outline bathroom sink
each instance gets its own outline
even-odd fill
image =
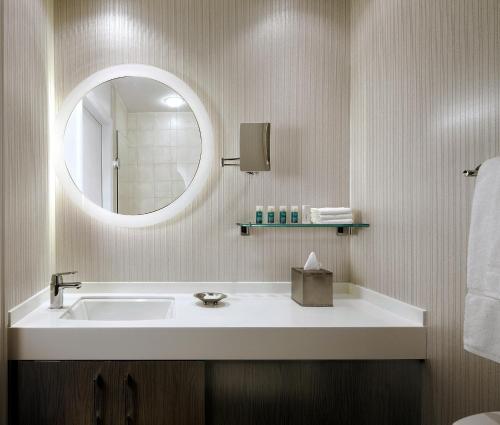
[[[111,321],[129,321],[152,320],[163,320],[171,318],[173,310],[174,298],[81,298],[64,313],[60,318],[67,320]]]

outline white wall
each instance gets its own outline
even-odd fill
[[[0,160],[0,425],[6,424],[7,420],[7,326],[6,313],[5,280],[4,269],[3,265],[4,261],[4,207],[3,166],[3,160]],[[0,158],[4,157],[3,120],[4,103],[3,84],[3,76],[4,68],[2,59],[0,67]],[[0,57],[3,59],[3,52],[4,8],[3,1],[0,1]]]
[[[351,12],[351,205],[361,210],[372,227],[351,240],[351,275],[354,281],[370,288],[428,309],[428,360],[426,364],[424,401],[424,425],[448,425],[460,417],[483,411],[500,410],[500,366],[463,351],[463,310],[466,281],[467,236],[475,179],[462,177],[462,169],[471,168],[500,152],[500,2],[496,0],[471,1],[467,0],[353,0]]]
[[[59,104],[78,82],[104,67],[122,63],[141,63],[154,65],[173,73],[188,83],[206,106],[215,131],[216,155],[207,187],[190,208],[170,222],[144,229],[125,229],[101,224],[77,210],[58,188],[56,207],[57,266],[61,269],[78,269],[83,280],[277,281],[288,280],[291,266],[302,265],[312,249],[316,251],[325,267],[332,269],[337,280],[348,279],[348,238],[337,237],[334,230],[308,229],[257,231],[249,238],[241,238],[235,222],[254,218],[256,205],[347,205],[349,201],[349,9],[347,0],[278,0],[274,1],[216,0],[209,2],[168,0],[164,1],[104,0],[98,2],[57,0],[55,6],[56,95]],[[271,149],[272,172],[249,176],[232,167],[220,169],[220,156],[238,156],[240,122],[272,122]]]
[[[1,104],[0,109],[1,137],[0,176],[0,236],[0,425],[7,424],[7,412],[5,395],[6,381],[6,345],[5,316],[7,309],[21,302],[47,285],[52,271],[50,265],[51,257],[49,191],[49,99],[51,27],[52,2],[48,0],[18,0],[14,1],[0,1],[0,50],[2,59],[0,69]]]
[[[341,0],[244,1],[216,0],[200,5],[194,1],[104,0],[99,2],[56,0],[56,94],[58,103],[81,79],[106,66],[127,62],[148,63],[173,72],[190,84],[206,104],[215,129],[218,155],[237,156],[239,122],[272,121],[272,172],[251,178],[231,169],[222,171],[215,163],[207,189],[194,206],[174,221],[148,229],[119,229],[97,223],[76,210],[58,188],[57,197],[57,265],[59,270],[79,269],[84,280],[287,280],[290,264],[300,264],[309,250],[317,249],[326,267],[334,269],[336,280],[349,279],[430,309],[429,356],[426,384],[426,424],[448,424],[457,417],[483,410],[498,410],[500,370],[496,364],[465,353],[461,346],[466,244],[473,179],[464,179],[459,172],[499,153],[498,88],[499,1],[495,0],[352,0],[352,31],[349,35],[349,2]],[[4,168],[4,241],[10,250],[4,252],[4,274],[7,307],[19,303],[45,285],[50,274],[47,223],[47,118],[46,57],[47,20],[44,1],[5,1],[4,100],[3,164]],[[260,233],[242,240],[233,222],[251,217],[255,205],[304,203],[337,205],[349,203],[349,160],[351,156],[352,205],[361,208],[372,227],[353,238],[338,238],[330,232],[300,230]],[[349,150],[349,80],[351,84],[351,155]],[[352,68],[349,72],[349,37],[352,37]],[[349,240],[353,267],[349,267]]]
[[[10,248],[4,252],[4,276],[6,283],[6,302],[9,309],[45,286],[50,281],[50,251],[48,183],[49,138],[48,59],[50,26],[49,2],[44,0],[20,0],[4,2],[4,103],[3,160],[4,168],[4,244]]]

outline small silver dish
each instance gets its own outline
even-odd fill
[[[194,294],[194,297],[198,298],[199,300],[203,302],[204,305],[208,305],[213,306],[217,305],[224,299],[228,296],[222,293],[214,292],[200,292],[202,293],[198,293]]]

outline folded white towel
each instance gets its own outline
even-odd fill
[[[340,219],[336,220],[334,219],[326,220],[320,219],[316,219],[312,217],[311,220],[313,223],[318,224],[353,224],[353,220],[351,219]]]
[[[323,208],[311,208],[311,213],[330,214],[350,214],[352,213],[352,209],[347,207],[342,207],[332,208],[327,207]]]
[[[464,349],[487,358],[500,362],[500,222],[497,217],[500,209],[500,156],[484,162],[479,170],[473,199],[469,237],[467,268],[467,285],[468,293],[466,297],[464,327]]]
[[[353,219],[353,215],[351,214],[320,214],[314,213],[310,216],[313,217],[321,219]]]

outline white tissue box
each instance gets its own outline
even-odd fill
[[[310,307],[322,307],[333,306],[333,273],[325,269],[315,270],[305,270],[302,268],[291,268],[292,295],[292,299],[300,305]]]

